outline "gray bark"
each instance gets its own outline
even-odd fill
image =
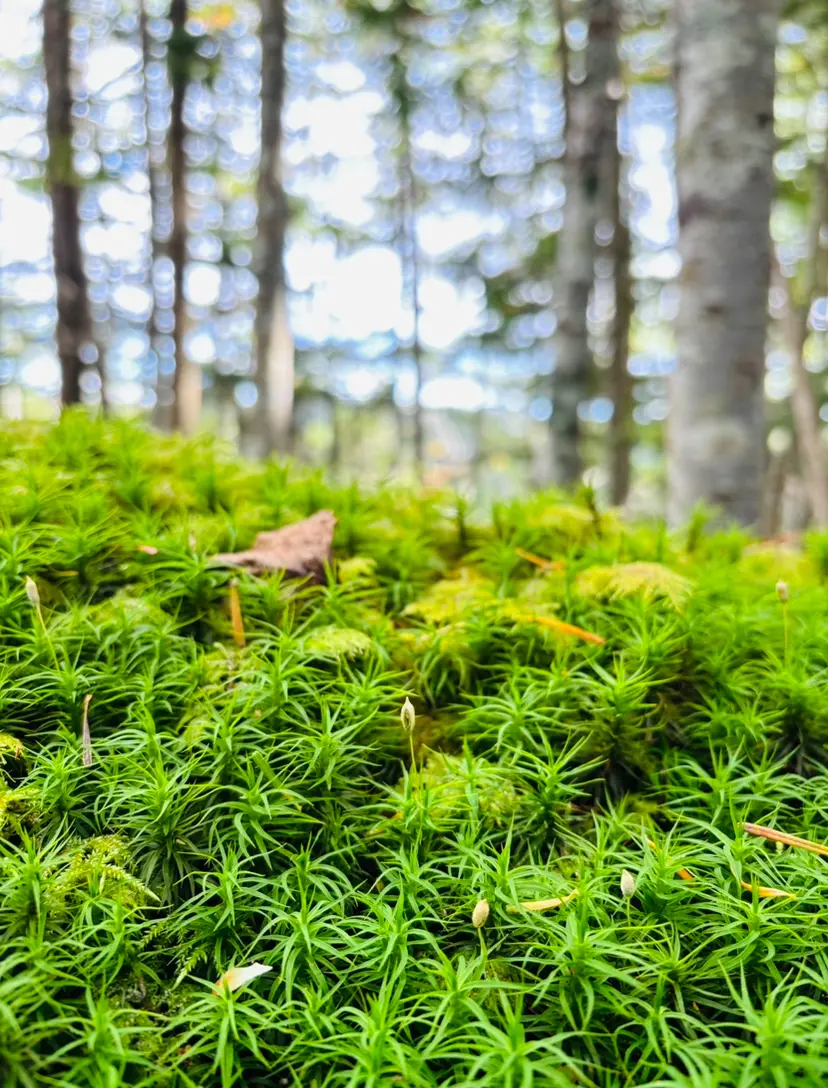
[[[586,76],[580,84],[569,86],[569,112],[564,167],[566,202],[558,246],[555,300],[557,319],[556,362],[553,386],[554,409],[552,419],[556,482],[570,485],[579,479],[583,468],[580,446],[579,404],[589,396],[592,359],[588,341],[587,310],[594,281],[595,231],[602,203],[601,164],[606,161],[606,148],[616,140],[616,107],[609,91],[619,75],[612,0],[588,0],[583,6],[583,17],[587,19],[589,36],[586,52]]]
[[[43,50],[48,100],[46,122],[49,149],[46,167],[46,178],[53,211],[52,245],[57,292],[57,320],[56,337],[61,370],[61,403],[67,406],[81,400],[82,348],[92,340],[92,327],[80,236],[79,197],[77,182],[73,168],[71,66],[70,50],[71,20],[69,0],[43,0]]]
[[[284,0],[261,0],[262,80],[261,100],[262,116],[262,149],[258,186],[259,215],[256,269],[259,286],[256,321],[258,408],[259,423],[264,452],[290,452],[293,434],[294,352],[287,317],[284,265],[284,251],[287,211],[281,171],[282,117],[285,81],[284,52],[286,32],[286,16]]]
[[[173,378],[173,427],[188,435],[197,427],[201,412],[202,389],[200,368],[187,360],[184,349],[186,329],[186,303],[184,295],[184,280],[187,256],[187,174],[185,140],[184,103],[189,76],[189,55],[185,47],[187,15],[187,0],[172,0],[170,11],[172,31],[168,52],[174,50],[170,57],[169,68],[172,87],[171,114],[167,145],[167,156],[172,196],[173,224],[168,250],[174,268],[174,334],[175,372]]]
[[[826,141],[826,160],[818,166],[812,194],[812,209],[804,276],[799,305],[790,284],[780,273],[780,282],[786,293],[787,308],[785,327],[787,346],[790,355],[793,380],[791,400],[801,467],[807,490],[814,522],[821,527],[828,525],[828,467],[825,448],[822,441],[817,402],[812,389],[810,376],[805,366],[804,351],[808,335],[808,318],[814,297],[818,290],[818,269],[820,262],[820,236],[824,224],[828,223],[828,141]]]
[[[679,366],[672,385],[668,443],[668,513],[671,524],[682,524],[699,501],[718,507],[725,518],[749,525],[759,521],[766,456],[763,391],[770,263],[769,215],[773,188],[774,127],[773,123],[774,57],[780,0],[677,0],[677,169],[681,257],[680,302],[676,331]]]

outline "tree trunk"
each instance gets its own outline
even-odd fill
[[[172,91],[171,114],[167,145],[167,156],[172,196],[173,226],[169,244],[169,254],[173,264],[174,290],[173,306],[175,371],[173,378],[173,426],[187,435],[194,431],[200,418],[202,393],[200,368],[186,359],[184,348],[186,328],[186,303],[184,295],[184,280],[187,256],[187,193],[184,103],[189,78],[190,52],[186,28],[187,18],[187,0],[172,0],[170,11],[172,32],[168,48],[168,62]]]
[[[80,237],[79,192],[73,168],[71,66],[70,54],[71,24],[69,0],[43,0],[43,49],[48,99],[46,125],[49,148],[46,166],[46,178],[53,210],[52,244],[57,292],[57,322],[56,337],[61,369],[61,401],[64,406],[80,402],[81,396],[82,348],[92,341],[92,327]]]
[[[262,0],[261,31],[262,54],[261,125],[262,150],[258,186],[259,213],[256,269],[259,286],[256,320],[258,411],[264,453],[289,452],[292,444],[294,383],[294,351],[288,323],[284,269],[284,251],[287,210],[281,172],[282,118],[285,81],[284,52],[286,32],[285,0]]]
[[[587,19],[589,37],[586,52],[586,75],[582,82],[569,88],[570,115],[566,124],[567,138],[564,166],[566,198],[562,228],[559,235],[555,300],[558,323],[552,423],[556,481],[567,486],[579,480],[583,468],[578,407],[589,396],[592,359],[588,341],[587,310],[594,281],[595,231],[601,207],[601,166],[608,144],[615,141],[615,105],[608,92],[617,76],[618,68],[612,0],[586,0],[582,16]]]
[[[679,367],[673,381],[668,448],[668,513],[671,524],[683,523],[699,501],[719,507],[724,517],[750,526],[759,520],[766,457],[763,394],[770,260],[769,216],[773,187],[774,128],[773,124],[774,58],[780,0],[677,0],[677,170],[681,256],[680,301],[676,332]]]
[[[804,351],[808,335],[808,319],[813,299],[819,288],[820,238],[823,226],[828,223],[828,140],[825,161],[818,166],[812,193],[811,219],[801,296],[798,304],[791,286],[779,268],[779,281],[786,294],[787,307],[785,327],[787,347],[790,356],[793,381],[791,399],[801,470],[805,481],[814,522],[821,527],[828,525],[828,468],[825,448],[822,440],[818,408],[804,360]]]
[[[162,382],[160,371],[159,335],[157,325],[157,302],[155,286],[155,271],[157,255],[158,189],[157,171],[153,158],[153,149],[150,137],[151,125],[151,98],[148,71],[152,58],[151,44],[145,0],[139,0],[139,28],[142,56],[142,85],[146,142],[146,164],[150,204],[149,261],[150,312],[148,318],[148,332],[151,357],[155,358],[156,374],[156,405],[153,415],[154,421],[160,424],[164,422],[165,409],[161,404]]]
[[[422,474],[424,462],[424,432],[421,394],[423,379],[422,347],[421,338],[420,266],[417,236],[417,220],[418,198],[412,155],[410,91],[406,79],[406,66],[403,58],[406,38],[404,21],[400,28],[392,63],[391,84],[391,97],[395,104],[399,120],[400,149],[398,163],[399,213],[398,246],[403,276],[403,288],[412,316],[411,354],[414,366],[413,425],[413,441],[415,468],[418,475]]]
[[[614,255],[615,311],[613,321],[613,354],[610,375],[610,389],[613,408],[609,431],[610,477],[610,499],[613,505],[620,506],[626,502],[630,485],[630,465],[633,442],[633,384],[628,368],[629,352],[629,331],[633,310],[632,285],[629,266],[630,258],[630,228],[621,220],[620,214],[615,222]]]

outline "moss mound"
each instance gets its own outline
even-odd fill
[[[828,1075],[828,940],[826,934],[828,811],[828,644],[825,537],[781,550],[738,533],[670,535],[658,526],[630,527],[570,498],[547,493],[475,516],[455,495],[332,487],[317,473],[276,464],[245,466],[214,442],[175,440],[70,414],[50,429],[8,427],[0,437],[0,932],[0,1063],[4,1086],[457,1086],[820,1085]],[[327,508],[339,521],[321,581],[236,569],[212,560]],[[406,696],[416,712],[400,721]]]

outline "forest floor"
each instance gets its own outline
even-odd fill
[[[828,1067],[828,779],[823,762],[828,731],[828,536],[761,543],[736,530],[707,535],[701,515],[679,535],[657,525],[627,526],[585,496],[536,495],[478,516],[451,494],[329,487],[322,476],[299,468],[242,464],[209,440],[186,442],[70,414],[55,428],[7,427],[0,437],[0,756],[4,781],[0,795],[0,1064],[3,1086],[456,1086],[823,1085]],[[251,548],[257,535],[315,516],[297,531],[261,541],[236,565],[215,555]]]

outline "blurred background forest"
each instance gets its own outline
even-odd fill
[[[368,481],[393,474],[493,496],[547,484],[589,482],[603,499],[643,511],[686,516],[700,498],[767,530],[828,520],[824,431],[828,412],[828,3],[759,0],[232,0],[0,0],[0,412],[5,419],[51,418],[63,400],[114,414],[142,414],[162,429],[213,430],[253,457],[276,451]]]

